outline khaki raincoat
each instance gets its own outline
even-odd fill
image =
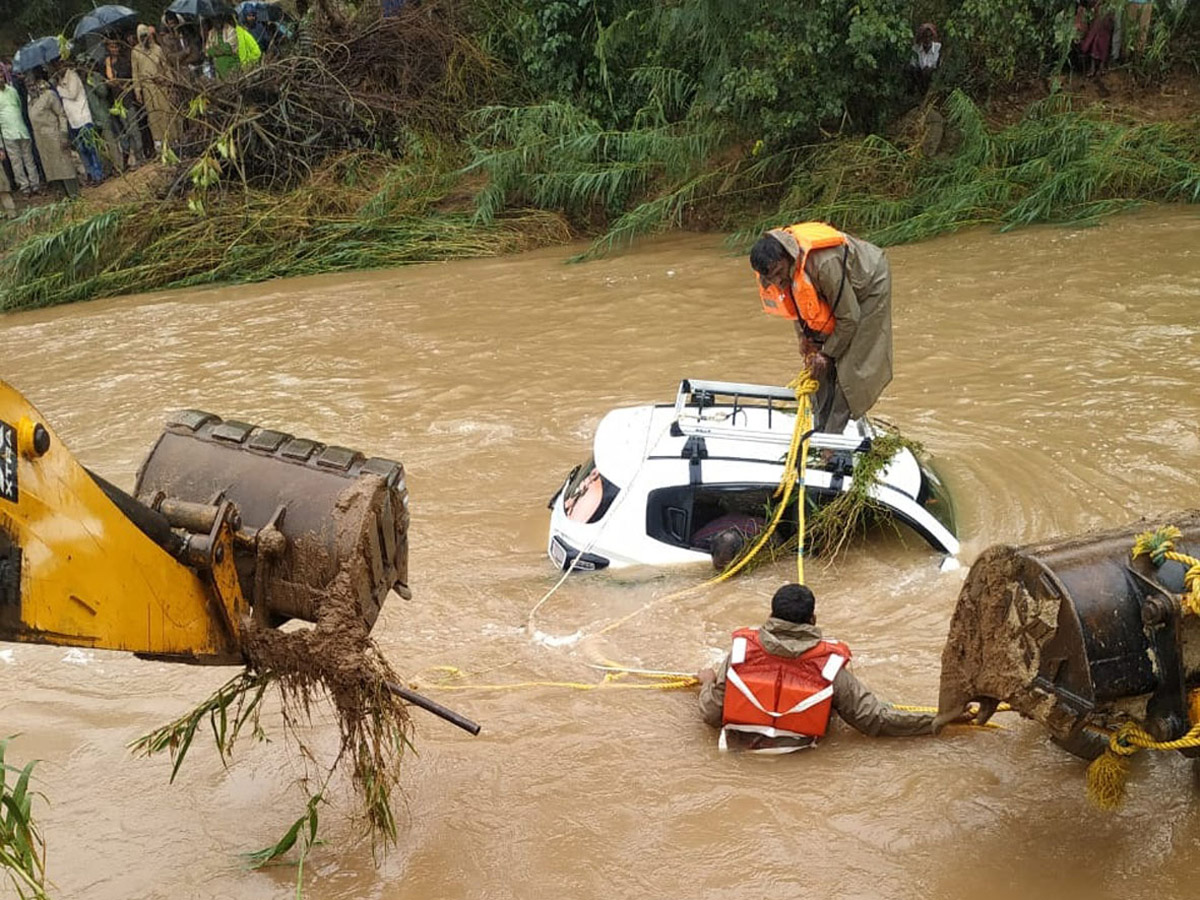
[[[869,410],[892,379],[891,286],[890,266],[882,249],[847,234],[847,245],[811,251],[804,267],[821,298],[833,308],[836,324],[834,330],[825,340],[821,350],[835,361],[838,384],[844,393],[852,417],[858,418]],[[795,260],[799,255],[799,245],[786,231],[774,230],[769,233],[782,243]],[[803,339],[803,326],[796,322],[797,335]]]
[[[837,715],[850,726],[868,736],[909,736],[931,734],[934,715],[901,711],[880,700],[862,684],[846,665],[834,677],[832,706]],[[759,630],[759,638],[765,651],[774,656],[789,658],[797,657],[810,650],[823,639],[821,630],[815,625],[799,624],[776,618],[768,618]],[[721,727],[729,658],[728,654],[717,672],[717,679],[702,686],[699,700],[700,710],[705,721],[714,727]]]
[[[168,64],[163,48],[152,41],[147,48],[140,43],[133,48],[131,55],[133,85],[146,111],[153,140],[157,142],[169,141],[172,118],[172,108],[164,81]]]
[[[34,140],[47,181],[64,181],[77,179],[77,174],[71,153],[67,118],[60,99],[45,81],[31,87],[29,92],[28,115],[32,127]]]

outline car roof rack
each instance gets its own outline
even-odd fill
[[[695,435],[788,445],[791,439],[791,431],[784,433],[770,429],[775,411],[791,416],[796,415],[797,405],[795,393],[791,388],[757,384],[684,378],[680,383],[675,403],[672,433],[681,436]],[[870,437],[814,432],[810,439],[810,447],[859,451],[869,446]],[[767,430],[738,425],[738,413],[745,407],[764,409],[767,415]],[[728,398],[719,405],[733,407],[729,414],[704,416],[704,410],[717,405],[717,398]]]

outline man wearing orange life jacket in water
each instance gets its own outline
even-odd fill
[[[813,593],[804,585],[785,584],[773,595],[771,615],[761,628],[734,631],[732,649],[718,670],[706,669],[701,674],[700,711],[708,724],[722,729],[720,746],[778,753],[814,746],[825,733],[833,712],[858,731],[871,736],[909,736],[932,734],[933,715],[897,710],[871,693],[847,667],[851,654],[845,644],[824,639],[815,622]]]
[[[751,249],[750,262],[756,272],[764,311],[794,321],[802,356],[820,386],[813,402],[815,430],[840,434],[850,419],[865,415],[892,378],[891,296],[890,266],[882,249],[822,223],[810,222],[768,231]]]

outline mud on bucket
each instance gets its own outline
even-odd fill
[[[1183,511],[1120,528],[1019,547],[999,545],[986,549],[973,564],[960,593],[943,655],[937,727],[954,719],[972,700],[981,702],[986,715],[1000,700],[1047,727],[1054,739],[1076,753],[1082,730],[1090,726],[1112,728],[1132,718],[1159,740],[1174,740],[1189,729],[1188,690],[1200,682],[1200,618],[1182,610],[1186,566],[1160,555],[1131,552],[1140,539],[1167,523],[1176,526],[1174,549],[1193,556],[1200,552],[1200,511]]]
[[[137,474],[136,499],[162,512],[173,526],[189,531],[205,531],[206,518],[222,500],[233,502],[239,514],[235,556],[242,593],[253,601],[255,619],[274,626],[290,618],[314,621],[340,572],[339,594],[349,588],[369,629],[373,625],[389,589],[408,597],[407,551],[408,503],[403,467],[399,463],[240,422],[223,420],[206,412],[188,410],[173,415]]]

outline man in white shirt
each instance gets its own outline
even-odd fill
[[[68,122],[71,141],[82,159],[88,176],[92,183],[98,183],[103,180],[103,170],[98,152],[99,136],[94,125],[83,81],[73,67],[60,64],[56,76],[56,91],[61,99]]]
[[[940,63],[940,56],[941,44],[937,39],[937,29],[932,23],[923,23],[917,30],[913,47],[914,56],[910,66],[919,90],[922,95],[927,91],[933,75]]]

